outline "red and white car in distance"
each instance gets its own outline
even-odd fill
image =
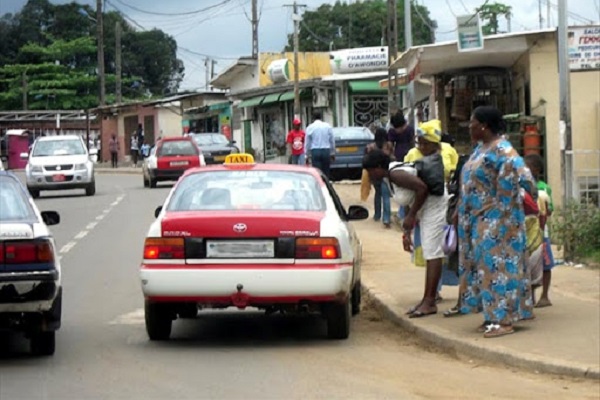
[[[331,183],[316,169],[303,166],[275,164],[254,164],[252,156],[245,154],[229,155],[224,164],[188,170],[172,189],[163,206],[156,208],[156,218],[146,236],[140,275],[142,290],[145,297],[145,318],[147,332],[151,340],[165,340],[170,337],[173,319],[193,318],[201,308],[253,307],[272,312],[320,312],[326,317],[329,338],[344,339],[349,336],[351,316],[360,311],[361,244],[349,221],[367,219],[368,210],[360,206],[343,207]]]
[[[187,169],[206,165],[202,152],[194,140],[190,137],[172,137],[159,140],[151,150],[149,156],[144,161],[142,167],[144,187],[156,188],[157,182],[164,181],[175,181],[179,179]]]

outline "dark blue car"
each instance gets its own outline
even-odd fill
[[[374,135],[368,128],[362,127],[333,127],[336,147],[335,161],[331,163],[331,177],[333,180],[350,179],[360,179],[362,168],[362,162],[366,146],[370,143],[374,141]]]

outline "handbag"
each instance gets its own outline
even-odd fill
[[[415,166],[417,170],[419,178],[427,185],[429,194],[436,196],[443,196],[445,192],[445,187],[444,166],[442,157],[439,152],[425,157],[415,162]]]
[[[449,255],[453,253],[457,250],[458,239],[455,227],[452,225],[446,225],[444,229],[444,234],[443,238],[442,249],[445,255]]]

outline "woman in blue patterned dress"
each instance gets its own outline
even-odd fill
[[[503,121],[501,112],[493,107],[483,106],[474,110],[469,127],[471,137],[474,143],[478,143],[462,171],[461,194],[458,210],[459,260],[459,273],[461,277],[460,298],[461,314],[483,311],[484,322],[478,329],[487,338],[502,336],[514,332],[512,323],[522,319],[531,319],[533,304],[530,280],[527,276],[524,263],[526,247],[525,218],[520,188],[524,188],[536,198],[537,194],[534,179],[522,159],[507,140],[500,137]]]

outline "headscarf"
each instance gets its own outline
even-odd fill
[[[417,136],[421,137],[426,140],[433,143],[440,143],[442,135],[441,121],[436,119],[419,124],[419,126],[417,129]]]

